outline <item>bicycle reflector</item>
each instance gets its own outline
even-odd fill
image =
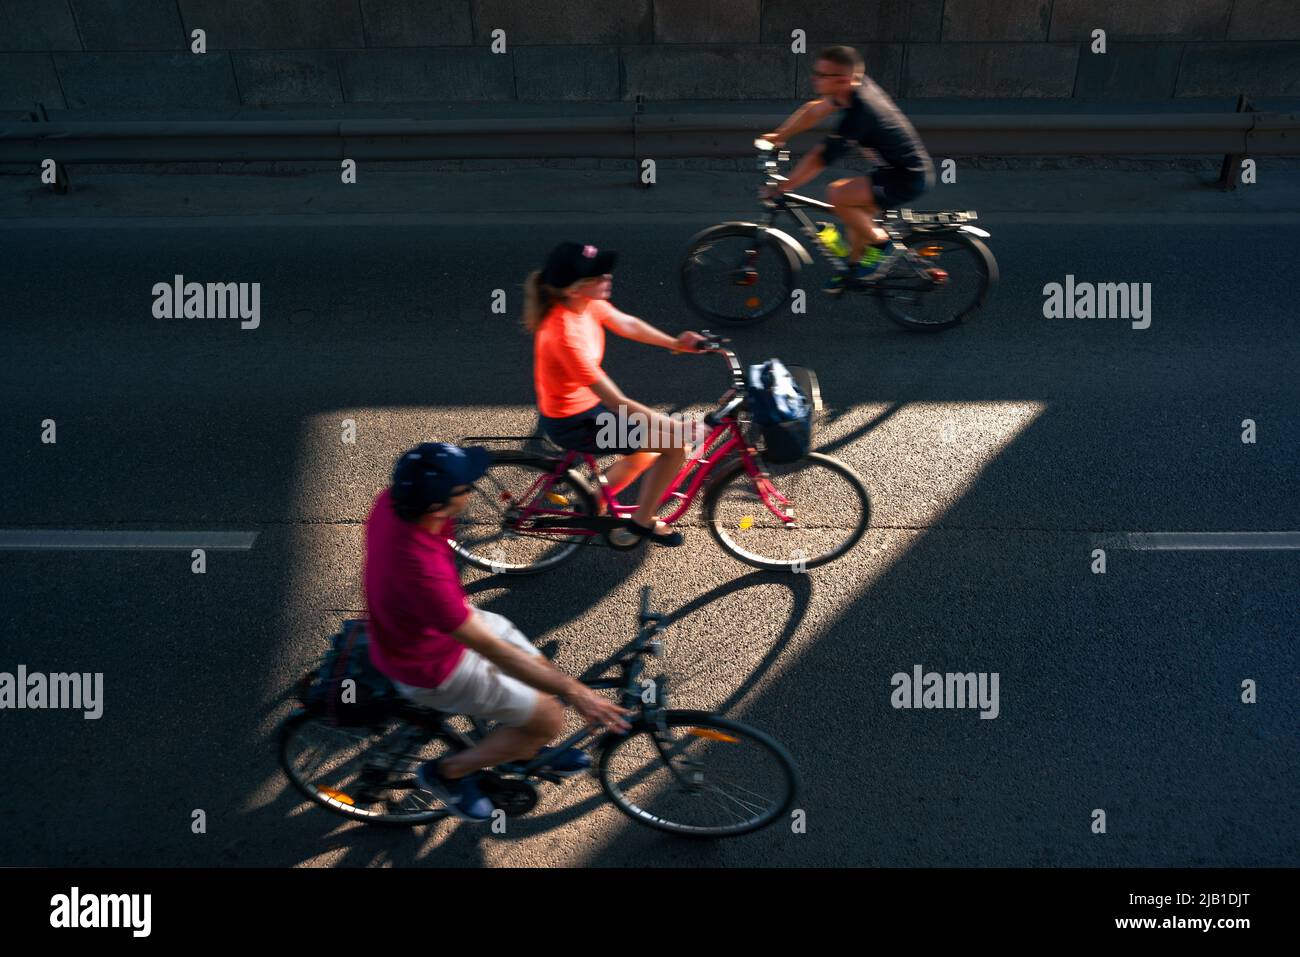
[[[692,728],[689,732],[692,736],[717,741],[728,743],[739,743],[739,739],[735,737],[714,729],[708,728]]]
[[[568,498],[562,494],[557,492],[551,492],[547,494],[547,499],[549,503],[559,506],[567,506],[569,502]]]
[[[344,792],[328,788],[317,788],[318,793],[331,800],[350,806],[354,806],[355,802],[349,795]]]
[[[921,256],[931,258],[940,256],[944,250],[944,246],[932,244],[921,247],[918,251]]]

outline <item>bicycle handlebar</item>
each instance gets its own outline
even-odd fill
[[[715,334],[706,329],[700,331],[705,340],[696,345],[699,352],[712,352],[723,356],[728,364],[732,380],[731,388],[738,390],[743,390],[744,382],[744,372],[737,356],[732,350],[723,347],[732,340]]]

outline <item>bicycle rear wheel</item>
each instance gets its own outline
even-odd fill
[[[767,317],[789,302],[793,281],[793,271],[788,252],[780,242],[764,234],[759,228],[736,225],[716,228],[697,238],[686,254],[681,267],[681,278],[683,294],[690,306],[704,317],[731,324],[751,324]]]
[[[704,501],[704,515],[712,536],[724,550],[745,563],[764,569],[798,572],[821,566],[847,553],[861,538],[869,525],[870,505],[868,493],[860,478],[841,461],[820,453],[813,453],[790,465],[766,465],[757,481],[749,476],[740,460],[727,467],[711,484]]]
[[[997,276],[996,263],[987,247],[976,238],[956,230],[938,232],[916,232],[903,240],[927,265],[921,273],[911,262],[901,261],[879,283],[876,290],[883,310],[895,322],[914,331],[934,332],[956,325],[983,305]]]
[[[372,727],[334,727],[308,711],[297,711],[282,723],[279,736],[279,761],[284,772],[302,794],[321,807],[345,817],[369,823],[410,826],[429,822],[445,816],[446,812],[429,793],[418,788],[413,775],[420,764],[452,750],[442,738],[423,733],[418,727],[393,718]]]
[[[718,715],[698,711],[672,710],[665,712],[663,729],[645,728],[618,739],[601,753],[598,772],[602,788],[618,809],[641,824],[684,837],[722,837],[744,835],[768,825],[787,814],[798,789],[798,776],[792,760],[783,747],[765,733]]]
[[[522,510],[531,504],[547,510],[542,518],[585,517],[595,514],[596,501],[584,480],[571,470],[553,481],[550,477],[558,464],[555,460],[539,457],[511,456],[496,458],[479,481],[464,513],[456,519],[455,538],[451,543],[453,550],[471,565],[496,574],[533,574],[552,568],[571,557],[591,536],[546,532],[521,519]]]

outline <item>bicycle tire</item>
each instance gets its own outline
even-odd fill
[[[940,317],[932,321],[923,321],[905,311],[897,294],[910,288],[896,280],[891,283],[891,277],[885,277],[875,290],[882,309],[892,321],[912,331],[937,332],[957,325],[986,303],[992,287],[998,276],[996,261],[987,246],[974,236],[956,229],[935,231],[931,230],[914,232],[904,240],[905,245],[912,247],[948,244],[969,253],[978,278],[978,286],[970,301],[950,314],[945,308]],[[932,289],[922,288],[921,284],[928,281],[917,277],[914,292],[920,295],[922,303],[934,293]]]
[[[715,734],[691,736],[700,739],[735,744],[744,739],[756,747],[735,756],[747,767],[754,766],[762,754],[770,759],[780,776],[780,794],[752,820],[742,820],[728,826],[703,827],[669,819],[649,811],[628,793],[625,786],[612,780],[615,762],[627,757],[633,765],[663,761],[663,754],[654,743],[655,727],[643,726],[626,735],[617,737],[600,753],[598,774],[602,790],[620,811],[642,825],[682,837],[703,838],[739,836],[766,827],[785,815],[793,803],[799,787],[799,776],[793,761],[784,747],[763,731],[713,713],[691,710],[669,710],[664,713],[664,729],[688,727],[710,731]],[[655,756],[644,760],[628,750],[640,746]],[[643,768],[632,775],[634,779],[642,774]],[[757,793],[742,788],[748,795]],[[669,779],[677,779],[670,771]],[[716,793],[726,794],[715,787]]]
[[[764,234],[762,227],[742,224],[723,224],[705,231],[694,238],[683,259],[679,273],[683,295],[690,307],[705,318],[737,326],[752,325],[769,317],[789,301],[795,277],[800,267],[792,252],[780,241]],[[692,282],[693,265],[704,250],[720,241],[741,237],[774,254],[780,286],[780,295],[774,295],[771,302],[761,308],[733,310],[729,312],[720,311],[701,300]]]
[[[359,806],[355,799],[342,787],[323,787],[306,779],[294,763],[294,745],[307,727],[339,732],[343,736],[357,738],[365,734],[374,739],[374,728],[335,728],[309,711],[298,710],[288,716],[279,727],[277,755],[281,769],[302,795],[318,806],[350,820],[387,826],[414,826],[437,820],[447,815],[446,810],[423,799],[427,807],[407,814],[376,813]],[[403,723],[395,717],[384,722],[384,726],[390,731]],[[373,739],[366,750],[373,747]]]
[[[520,454],[496,455],[483,477],[478,480],[476,493],[462,515],[456,519],[456,538],[450,541],[453,551],[470,565],[495,574],[520,575],[536,574],[553,568],[572,557],[590,537],[582,535],[513,535],[517,539],[526,539],[531,543],[558,543],[540,560],[508,561],[501,544],[468,545],[470,528],[500,531],[500,541],[507,541],[510,533],[504,526],[504,509],[498,507],[504,495],[510,494],[509,486],[521,484],[505,478],[494,480],[493,469],[498,470],[497,475],[504,476],[507,469],[552,474],[558,464],[556,459]],[[565,473],[559,494],[574,494],[580,499],[582,514],[594,515],[597,499],[582,476],[571,468]],[[482,507],[484,497],[490,497],[495,514]],[[527,486],[518,488],[514,494],[523,496],[527,491]],[[478,518],[480,507],[484,518]],[[498,543],[497,536],[489,540]]]
[[[738,530],[751,531],[755,526],[754,520],[747,526],[731,521],[729,516],[719,516],[719,508],[724,496],[739,483],[753,483],[741,460],[737,460],[725,467],[710,484],[703,503],[703,514],[711,535],[724,551],[746,564],[766,570],[797,572],[819,567],[837,559],[857,545],[869,526],[871,510],[869,493],[862,479],[843,462],[825,454],[812,452],[798,462],[769,468],[777,473],[771,480],[777,492],[781,491],[779,473],[785,470],[787,474],[813,466],[830,470],[844,480],[846,490],[858,502],[858,515],[852,527],[846,529],[846,536],[834,547],[819,555],[795,555],[787,546],[785,553],[792,557],[779,560],[753,552],[738,541],[739,535],[733,537],[731,525],[738,525]],[[765,507],[755,491],[748,496],[755,505],[753,514],[765,517]],[[809,484],[814,488],[830,488],[814,478]],[[759,535],[745,536],[752,539]]]

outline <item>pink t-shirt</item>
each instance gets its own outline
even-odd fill
[[[416,524],[405,522],[394,513],[387,488],[377,496],[366,523],[363,586],[370,622],[370,654],[374,666],[391,679],[419,688],[437,688],[451,674],[467,648],[449,634],[466,621],[471,612],[461,586],[455,558],[446,539],[454,534],[451,521],[438,536]]]

